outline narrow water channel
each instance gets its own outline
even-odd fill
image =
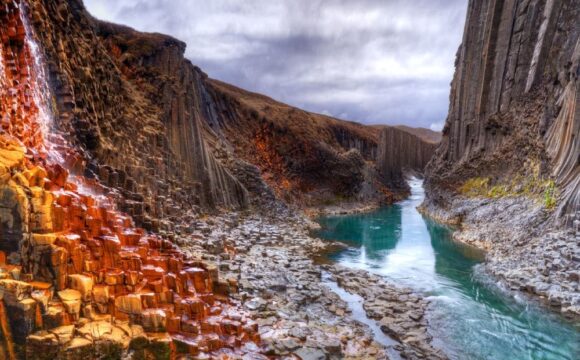
[[[410,287],[430,298],[431,303],[428,317],[432,326],[436,346],[442,348],[452,359],[580,359],[580,330],[564,319],[521,297],[516,297],[503,291],[481,273],[478,266],[483,260],[483,254],[476,249],[456,243],[451,239],[451,230],[422,216],[416,209],[424,197],[422,182],[413,178],[410,182],[412,194],[407,200],[394,205],[382,208],[370,213],[319,218],[322,228],[317,235],[322,238],[347,243],[349,247],[329,255],[332,260],[353,268],[363,269],[386,277],[391,281]]]

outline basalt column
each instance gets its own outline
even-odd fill
[[[462,43],[457,53],[455,74],[451,85],[450,106],[441,145],[427,172],[428,195],[432,199],[444,199],[437,193],[442,189],[457,189],[461,182],[472,177],[486,177],[498,182],[510,182],[516,179],[537,178],[555,180],[559,194],[557,215],[561,218],[573,217],[580,209],[580,150],[578,138],[580,134],[580,114],[578,107],[580,88],[578,84],[580,49],[580,3],[575,0],[532,0],[526,1],[470,0]]]
[[[131,64],[132,57],[123,56],[121,49],[109,46],[97,20],[91,17],[80,0],[29,0],[31,23],[38,35],[38,41],[47,60],[48,84],[56,95],[53,108],[56,118],[55,125],[79,151],[86,163],[82,172],[91,177],[98,177],[104,185],[119,190],[118,205],[141,225],[150,230],[175,233],[173,218],[178,216],[244,208],[248,203],[246,190],[212,155],[201,132],[196,107],[199,107],[193,83],[196,79],[187,73],[189,64],[183,57],[183,44],[166,36],[141,34],[121,28],[114,36],[124,36],[141,51],[147,54],[146,69],[138,69]]]
[[[243,343],[259,340],[256,326],[227,295],[238,287],[235,280],[220,279],[215,265],[187,257],[170,242],[135,226],[132,218],[116,209],[116,192],[94,179],[70,173],[84,167],[84,154],[57,131],[48,107],[49,93],[40,49],[28,17],[31,12],[27,2],[3,1],[0,12],[0,199],[0,357],[7,359],[25,358],[35,359],[122,358],[130,352],[138,358],[173,359],[179,356],[203,356],[207,354],[237,353]]]
[[[422,173],[426,165],[434,153],[436,148],[436,144],[429,143],[412,134],[402,130],[392,127],[387,127],[382,130],[380,137],[378,149],[377,166],[385,182],[393,186],[404,188],[406,187],[404,176],[404,170],[410,170]]]

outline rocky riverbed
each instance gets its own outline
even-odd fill
[[[214,263],[219,267],[221,276],[239,287],[237,298],[258,324],[262,341],[261,352],[267,356],[279,356],[285,358],[318,359],[360,358],[375,359],[400,358],[414,359],[427,358],[445,358],[442,354],[432,347],[425,314],[427,302],[409,290],[398,288],[388,284],[381,278],[366,273],[332,265],[317,265],[310,256],[321,252],[329,246],[329,242],[312,238],[307,234],[311,223],[299,216],[289,215],[282,219],[232,215],[196,222],[194,233],[180,246],[192,255]],[[348,291],[362,297],[367,316],[377,322],[383,332],[393,339],[393,345],[386,346],[376,341],[370,328],[353,317],[349,305],[323,283],[322,270],[330,272],[333,280]]]

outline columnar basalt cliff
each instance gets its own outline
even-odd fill
[[[338,198],[373,199],[379,201],[389,202],[401,197],[404,186],[393,186],[394,183],[377,172],[381,165],[377,160],[381,150],[379,137],[383,128],[394,129],[396,137],[415,139],[420,148],[427,147],[433,151],[432,141],[410,134],[411,128],[406,131],[387,126],[367,126],[297,109],[262,95],[249,92],[215,80],[209,80],[207,86],[210,100],[206,102],[212,105],[210,113],[211,127],[232,145],[238,155],[261,168],[269,185],[285,198],[308,204],[324,202]],[[404,141],[396,140],[397,146],[390,148],[403,157],[410,148],[404,147]],[[438,134],[425,129],[414,129],[420,132],[427,131],[432,137]],[[428,157],[422,165],[409,167],[422,171]]]
[[[406,189],[408,186],[403,175],[405,171],[413,171],[422,173],[425,167],[433,155],[437,146],[437,143],[428,142],[413,134],[395,127],[385,127],[380,134],[379,149],[377,161],[377,167],[385,182],[392,187]]]
[[[199,94],[195,88],[197,71],[183,56],[185,45],[177,40],[161,35],[136,37],[132,39],[141,52],[140,62],[155,64],[155,73],[145,79],[137,74],[138,70],[124,65],[120,49],[109,48],[98,34],[101,25],[87,13],[80,0],[56,0],[52,1],[30,1],[30,9],[33,25],[39,35],[39,42],[47,60],[49,83],[55,94],[56,102],[53,109],[57,117],[56,127],[70,137],[73,144],[82,148],[87,165],[84,171],[89,175],[98,177],[106,185],[120,189],[120,207],[148,229],[159,230],[171,225],[167,219],[187,211],[210,211],[220,208],[242,208],[248,203],[246,190],[214,157],[208,149],[203,136]]]
[[[206,74],[183,58],[185,44],[170,37],[158,34],[144,34],[123,26],[96,21],[94,25],[100,38],[129,82],[141,90],[142,94],[159,108],[165,109],[166,119],[164,123],[169,133],[169,140],[176,152],[185,156],[197,157],[183,144],[189,143],[183,139],[190,137],[180,125],[186,115],[193,119],[197,136],[201,136],[211,147],[215,155],[250,189],[254,189],[259,181],[247,163],[256,165],[267,184],[283,199],[292,202],[310,193],[329,193],[333,196],[339,194],[347,196],[357,194],[364,179],[365,160],[373,162],[376,156],[377,133],[375,129],[306,112],[277,102],[264,96],[248,92],[208,78]],[[158,89],[162,89],[160,97]]]
[[[463,41],[457,53],[456,70],[451,89],[449,114],[443,133],[443,141],[428,171],[428,183],[432,201],[444,201],[438,197],[440,189],[455,190],[466,180],[473,177],[490,177],[493,182],[501,183],[516,178],[524,179],[532,177],[555,180],[560,193],[558,215],[572,214],[580,209],[580,145],[578,139],[580,132],[580,114],[577,107],[580,89],[579,77],[580,42],[579,38],[580,6],[575,0],[481,1],[471,0],[469,4]]]
[[[160,116],[171,150],[185,161],[188,174],[210,170],[206,183],[221,183],[228,179],[228,174],[211,159],[216,156],[258,199],[271,188],[283,200],[293,203],[308,203],[346,197],[372,197],[376,199],[389,199],[390,191],[373,171],[376,158],[379,129],[304,111],[278,102],[265,96],[249,92],[209,78],[199,69],[183,58],[185,43],[164,35],[141,33],[129,28],[92,19],[91,23],[98,37],[123,75],[123,80],[130,85],[131,95],[138,88],[138,94],[163,111]],[[236,202],[237,197],[231,198],[232,192],[225,192],[226,199],[221,199],[219,187],[208,190],[224,203]],[[211,147],[213,156],[202,146],[204,142]]]
[[[71,174],[83,168],[84,156],[68,143],[54,127],[52,115],[47,107],[50,97],[40,50],[30,20],[35,18],[33,2],[2,1],[0,9],[0,110],[2,121],[0,141],[0,358],[7,359],[121,358],[130,352],[136,358],[171,359],[183,354],[196,356],[202,353],[234,353],[245,342],[258,341],[257,326],[226,296],[236,289],[236,282],[219,279],[216,266],[202,261],[189,259],[170,242],[136,227],[131,218],[115,209],[116,191],[101,184],[97,179]]]
[[[238,156],[259,167],[266,182],[281,198],[294,203],[310,204],[332,200],[338,198],[360,197],[365,183],[372,183],[371,197],[382,198],[386,190],[376,177],[367,171],[367,163],[375,164],[378,136],[376,129],[358,124],[304,111],[284,104],[262,95],[243,90],[216,80],[210,80],[206,83],[209,124],[235,151]]]
[[[469,0],[464,37],[457,54],[455,75],[451,85],[450,106],[441,144],[427,168],[427,198],[422,208],[435,217],[462,225],[455,238],[488,249],[488,270],[507,282],[511,288],[530,292],[545,300],[568,316],[578,316],[580,312],[580,298],[577,291],[577,277],[580,230],[580,112],[578,106],[580,98],[580,3],[575,0],[531,0],[521,1]]]

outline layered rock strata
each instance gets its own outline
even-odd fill
[[[23,358],[80,358],[84,357],[119,358],[130,354],[139,358],[171,359],[183,354],[197,356],[204,353],[233,354],[246,342],[258,341],[257,326],[238,308],[226,296],[237,287],[236,282],[219,279],[216,265],[188,258],[170,242],[136,227],[131,218],[115,209],[115,192],[93,179],[69,174],[83,168],[84,158],[56,132],[50,131],[52,118],[46,103],[48,93],[42,61],[28,17],[35,18],[33,8],[23,1],[3,1],[0,11],[0,113],[2,120],[0,138],[0,291],[0,357],[8,359]]]

